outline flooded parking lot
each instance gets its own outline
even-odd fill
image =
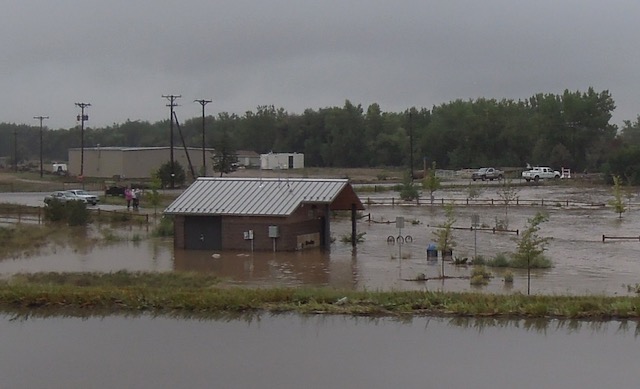
[[[365,241],[354,248],[340,240],[351,232],[350,219],[334,218],[331,227],[335,241],[327,251],[314,250],[295,252],[251,252],[248,246],[246,251],[220,252],[174,250],[171,241],[150,237],[149,229],[138,226],[118,227],[115,232],[124,238],[114,241],[88,240],[88,235],[101,237],[99,231],[76,234],[65,243],[52,245],[33,254],[0,260],[0,273],[6,275],[22,272],[53,271],[196,271],[213,273],[235,283],[253,286],[278,285],[291,286],[304,285],[376,290],[398,290],[417,289],[459,291],[476,290],[495,293],[526,292],[526,270],[515,270],[514,285],[504,285],[499,268],[494,270],[494,277],[487,286],[476,289],[469,284],[470,267],[445,263],[445,275],[455,277],[445,280],[411,281],[421,274],[437,278],[442,272],[440,263],[426,261],[426,246],[435,239],[433,233],[445,219],[443,207],[424,205],[370,206],[358,222],[358,231],[365,233]],[[635,198],[628,197],[632,207],[620,218],[609,206],[581,207],[563,205],[565,200],[605,204],[611,199],[608,188],[580,188],[565,186],[530,186],[517,189],[521,199],[539,199],[545,206],[510,206],[507,210],[496,201],[493,206],[455,206],[456,227],[470,228],[472,215],[478,215],[481,224],[491,228],[500,220],[508,219],[509,229],[522,230],[531,216],[540,211],[548,213],[550,220],[542,225],[540,235],[551,238],[546,254],[554,263],[554,268],[532,271],[531,292],[538,294],[595,294],[618,295],[636,294],[626,287],[640,282],[640,240],[602,241],[602,236],[640,236],[640,208],[632,205]],[[473,257],[475,253],[489,259],[498,253],[515,251],[517,234],[513,233],[498,233],[460,229],[453,232],[457,244],[453,254],[458,257]],[[465,198],[467,187],[436,192],[443,198]],[[387,237],[400,235],[411,236],[412,241],[401,245],[387,243]],[[481,198],[498,198],[495,187],[482,187]],[[406,219],[402,232],[396,228],[395,220],[399,215]]]

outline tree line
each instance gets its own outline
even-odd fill
[[[523,167],[527,164],[569,168],[575,171],[614,173],[640,184],[640,116],[634,121],[625,121],[622,128],[610,123],[615,104],[609,92],[590,89],[584,92],[567,90],[560,94],[537,94],[525,100],[491,99],[456,100],[427,109],[413,107],[401,112],[384,112],[376,102],[365,108],[347,101],[341,106],[305,110],[301,113],[291,113],[271,105],[261,106],[242,115],[222,113],[205,117],[206,147],[254,151],[258,153],[275,152],[304,152],[306,166],[339,167],[421,166],[435,162],[438,167],[454,169],[486,166],[505,167]],[[169,119],[153,123],[139,120],[98,128],[86,127],[84,135],[84,147],[109,146],[144,147],[169,145]],[[19,161],[39,159],[39,126],[0,123],[0,154],[11,164],[16,153]],[[79,148],[81,143],[80,125],[72,128],[44,131],[43,153],[45,160],[67,160],[68,148]],[[202,117],[194,117],[178,125],[187,146],[202,147]],[[175,127],[175,145],[182,145]]]

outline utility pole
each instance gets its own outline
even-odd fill
[[[206,166],[205,143],[205,105],[212,102],[212,100],[199,99],[201,100],[194,100],[194,102],[197,102],[201,104],[202,108],[202,160],[203,176],[207,176]]]
[[[81,115],[77,116],[77,120],[81,121],[81,156],[80,173],[79,177],[82,181],[84,178],[84,122],[88,119],[88,115],[85,115],[85,108],[86,108],[92,105],[89,103],[75,103],[75,105],[81,108]]]
[[[17,150],[17,128],[14,128],[13,134],[14,136],[14,171],[16,172],[18,171],[18,167],[17,165],[18,161]]]
[[[412,131],[413,133],[412,112],[410,108],[409,115],[409,130],[410,150],[410,167],[411,181],[412,183],[414,178],[413,153],[413,138]]]
[[[36,116],[33,118],[39,120],[40,124],[39,139],[40,137],[40,148],[39,152],[40,158],[40,176],[42,179],[43,175],[43,120],[48,119],[49,119],[49,116]]]
[[[175,178],[174,149],[173,151],[174,145],[173,125],[174,111],[174,107],[178,105],[175,102],[177,98],[181,98],[181,95],[163,95],[164,98],[168,99],[170,103],[166,106],[170,107],[170,188],[173,189],[175,188]]]

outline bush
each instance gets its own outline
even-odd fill
[[[503,274],[504,280],[504,282],[508,284],[512,284],[514,281],[514,276],[513,272],[509,271],[507,271]]]
[[[509,267],[510,263],[509,259],[505,253],[499,253],[494,257],[487,262],[487,266],[494,267]]]
[[[79,226],[86,225],[90,219],[90,215],[89,211],[86,206],[86,203],[79,201],[72,201],[67,203],[65,206],[67,214],[66,214],[69,227],[70,226]]]
[[[55,222],[64,221],[66,214],[65,204],[58,200],[54,199],[44,208],[44,216],[45,220]]]
[[[173,218],[163,217],[158,225],[154,230],[153,235],[157,237],[168,237],[173,236],[174,232],[174,227]]]
[[[90,219],[90,214],[84,202],[78,201],[71,201],[64,203],[57,200],[52,200],[44,209],[44,218],[49,221],[58,222],[67,221],[68,225],[73,226],[79,226],[86,225]]]

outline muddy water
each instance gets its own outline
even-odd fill
[[[36,254],[0,260],[0,274],[8,275],[18,272],[51,271],[115,271],[124,269],[135,271],[196,271],[213,273],[239,284],[256,285],[314,285],[373,290],[380,289],[417,289],[457,291],[476,290],[495,293],[526,292],[527,282],[526,271],[515,271],[514,286],[505,286],[499,270],[494,270],[494,277],[487,286],[472,289],[467,278],[453,278],[444,280],[408,281],[422,274],[432,278],[442,275],[441,262],[426,262],[425,248],[434,238],[434,232],[445,219],[442,207],[421,206],[372,206],[364,213],[371,213],[372,222],[365,218],[358,222],[358,231],[366,233],[364,242],[355,249],[339,240],[352,229],[348,219],[332,220],[332,235],[337,239],[327,251],[314,250],[292,253],[276,252],[242,252],[174,251],[171,241],[148,238],[147,229],[132,227],[115,232],[125,240],[108,243],[99,231],[71,237],[68,242],[49,247]],[[539,211],[547,212],[550,220],[542,225],[540,235],[551,238],[546,254],[555,263],[552,269],[532,271],[531,292],[539,294],[586,294],[629,295],[627,287],[640,282],[640,241],[602,242],[602,235],[640,236],[640,207],[633,205],[621,220],[609,207],[511,207],[507,210],[502,206],[456,207],[456,227],[470,227],[472,215],[477,214],[482,225],[493,228],[498,220],[508,220],[510,230],[522,230],[529,218]],[[472,257],[476,253],[488,258],[502,252],[514,252],[516,245],[513,233],[460,230],[454,230],[457,257]],[[547,205],[569,200],[604,204],[612,197],[607,189],[533,186],[519,189],[519,198],[544,200]],[[453,265],[447,261],[444,268],[445,276],[468,277],[471,267]],[[400,235],[411,236],[414,241],[401,245],[387,243],[387,236]],[[438,193],[444,198],[465,198],[466,192],[462,189]],[[488,187],[480,194],[486,198],[497,198],[496,189]],[[405,227],[401,232],[394,226],[397,215],[405,217]]]
[[[241,319],[197,320],[141,317],[69,318],[35,318],[11,320],[9,316],[0,316],[1,345],[0,364],[1,387],[12,388],[256,388],[489,388],[493,389],[528,388],[637,388],[637,361],[640,357],[637,323],[612,322],[602,323],[543,321],[488,322],[462,319],[416,318],[405,321],[332,316],[262,315]]]

